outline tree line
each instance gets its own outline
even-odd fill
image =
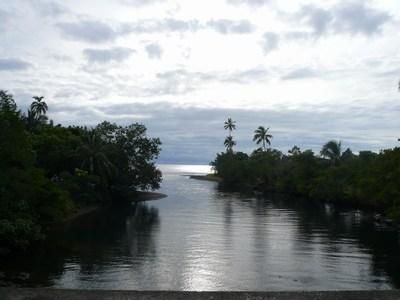
[[[228,188],[253,189],[263,192],[281,192],[313,200],[333,202],[369,207],[384,212],[389,216],[395,219],[400,219],[400,147],[382,150],[378,153],[370,151],[360,151],[357,155],[348,148],[343,152],[341,142],[332,140],[323,145],[318,156],[311,150],[302,150],[296,145],[285,154],[276,149],[265,147],[270,145],[273,137],[265,127],[261,126],[254,131],[253,141],[263,146],[254,150],[250,155],[242,152],[234,152],[232,147],[236,145],[231,132],[237,128],[235,122],[230,117],[224,124],[224,129],[229,130],[229,134],[224,143],[227,151],[219,153],[211,163],[217,176],[221,177],[223,186]]]
[[[60,222],[80,207],[121,203],[132,200],[136,190],[152,190],[158,188],[161,181],[161,173],[156,167],[154,162],[161,150],[161,141],[157,138],[151,138],[146,135],[146,128],[143,124],[134,123],[127,126],[121,126],[105,121],[92,128],[77,126],[67,126],[55,125],[47,116],[48,106],[43,97],[33,97],[33,101],[26,112],[19,110],[13,96],[5,91],[0,91],[0,249],[24,248],[32,242],[43,238],[46,231],[55,223]]]

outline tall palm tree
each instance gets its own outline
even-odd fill
[[[224,122],[224,129],[227,130],[228,128],[229,132],[229,136],[231,136],[231,132],[236,129],[236,124],[235,126],[236,121],[234,121],[230,118],[228,118],[228,120]]]
[[[341,142],[339,141],[332,140],[330,141],[324,145],[320,153],[320,155],[329,159],[334,163],[336,163],[339,161],[341,154]]]
[[[227,152],[233,152],[233,146],[237,145],[235,144],[237,143],[233,140],[232,136],[228,136],[228,138],[227,136],[224,142],[225,147],[227,148]]]
[[[272,135],[268,133],[269,128],[265,129],[263,126],[259,126],[254,132],[255,133],[253,139],[253,141],[255,141],[257,145],[261,143],[262,142],[263,149],[265,152],[266,146],[265,144],[271,145],[271,141],[270,141],[273,137]]]
[[[43,102],[44,97],[42,96],[35,96],[33,97],[34,101],[31,104],[31,109],[33,113],[37,116],[45,115],[48,109],[47,103],[44,100]]]

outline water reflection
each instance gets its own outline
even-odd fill
[[[158,209],[139,202],[139,204],[126,208],[112,208],[102,210],[84,217],[61,229],[57,229],[49,237],[46,243],[35,248],[31,256],[20,257],[9,260],[0,261],[0,270],[3,274],[3,285],[11,284],[26,286],[58,286],[79,288],[85,286],[80,285],[80,281],[93,280],[98,277],[100,283],[103,279],[98,274],[108,272],[110,268],[132,266],[136,267],[142,262],[141,258],[149,253],[155,254],[156,248],[154,241],[154,237],[157,233],[159,221]],[[24,276],[24,280],[19,280]]]
[[[134,289],[141,290],[284,290],[383,289],[400,287],[400,252],[399,235],[396,230],[376,225],[367,213],[280,196],[264,198],[219,190],[216,183],[189,179],[181,174],[190,173],[190,167],[167,166],[164,172],[164,180],[161,191],[169,197],[158,201],[138,204],[127,209],[104,210],[87,217],[51,237],[44,247],[37,248],[31,256],[0,262],[0,280],[27,286],[51,286],[69,288]],[[195,167],[192,173],[200,172],[201,168]]]

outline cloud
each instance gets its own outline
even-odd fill
[[[265,55],[272,51],[278,48],[280,39],[279,35],[275,33],[271,32],[267,32],[263,34],[262,47]]]
[[[315,78],[319,76],[320,74],[314,70],[310,68],[302,68],[291,71],[281,78],[284,80],[291,80],[300,79]]]
[[[258,7],[266,5],[270,3],[270,0],[227,0],[227,3],[235,5],[239,5],[243,4],[248,5],[254,7]]]
[[[225,19],[220,19],[216,20],[212,20],[207,22],[207,26],[222,34],[245,34],[253,32],[255,28],[255,26],[248,21],[246,20],[241,20],[237,21]]]
[[[248,69],[225,72],[200,72],[188,71],[184,69],[178,69],[162,72],[156,74],[156,80],[152,86],[142,89],[143,95],[147,97],[167,95],[184,95],[197,90],[207,84],[214,82],[236,84],[246,84],[254,82],[262,82],[268,79],[268,71],[262,67],[256,67]]]
[[[232,72],[231,74],[223,76],[224,77],[220,80],[227,82],[244,84],[254,82],[259,82],[265,80],[269,74],[269,73],[265,68],[261,67],[256,67],[254,68],[253,68],[241,71]]]
[[[119,47],[113,47],[115,48],[105,49],[84,49],[83,53],[87,60],[90,64],[96,63],[101,64],[105,64],[113,61],[118,62],[124,61],[130,57],[132,53],[137,52],[134,50],[129,48]]]
[[[56,17],[65,13],[68,12],[67,8],[62,5],[59,3],[54,1],[38,0],[30,0],[30,3],[33,8],[42,16],[47,17]]]
[[[312,30],[312,32],[293,32],[288,34],[287,37],[295,39],[302,38],[318,38],[326,34],[348,34],[352,35],[361,34],[368,36],[380,33],[384,25],[393,18],[386,12],[369,7],[366,1],[357,2],[353,1],[347,1],[328,9],[323,8],[313,5],[306,5],[301,8],[299,12],[295,13],[292,18],[295,23],[299,21],[309,26]]]
[[[167,1],[165,0],[121,0],[120,2],[127,5],[131,5],[136,7],[140,7],[152,5],[158,3],[162,3]]]
[[[74,22],[61,22],[57,24],[57,26],[65,37],[72,40],[88,42],[89,43],[100,43],[112,41],[119,35],[115,32],[113,28],[103,22],[95,21],[83,20],[85,21]]]
[[[160,59],[162,55],[162,49],[160,45],[156,43],[152,43],[145,46],[145,49],[149,58],[152,59]]]
[[[208,21],[202,24],[198,19],[183,20],[172,18],[166,18],[164,19],[146,19],[135,22],[122,24],[119,33],[124,34],[134,33],[141,34],[151,34],[165,32],[176,32],[180,33],[189,32],[195,32],[209,28],[212,29],[221,34],[246,34],[251,33],[255,30],[255,26],[247,20],[214,19]]]
[[[385,12],[371,8],[367,6],[366,1],[360,2],[352,2],[344,4],[344,3],[336,7],[334,11],[335,16],[335,20],[333,24],[333,27],[336,32],[348,32],[352,34],[361,34],[370,35],[380,33],[384,24],[391,20],[391,16]]]
[[[326,10],[322,8],[317,7],[313,5],[307,5],[302,7],[300,12],[296,15],[303,21],[311,27],[313,28],[314,34],[318,36],[324,33],[328,30],[331,23],[333,19],[333,14],[330,10]]]
[[[131,33],[136,33],[140,34],[147,33],[173,32],[185,32],[190,31],[194,32],[200,29],[200,24],[198,20],[180,20],[172,18],[167,18],[163,19],[146,19],[131,23],[126,23],[121,26],[120,33],[126,34]]]
[[[211,82],[215,82],[239,84],[247,84],[253,82],[258,82],[266,80],[268,73],[264,68],[260,67],[250,68],[250,69],[227,72],[192,72],[180,69],[159,73],[156,76],[158,80],[156,86],[146,91],[158,95],[171,94],[173,95],[189,93],[199,88],[203,85]]]
[[[21,71],[26,70],[32,67],[32,65],[28,62],[18,59],[11,59],[13,58],[7,59],[1,59],[0,57],[0,71]]]

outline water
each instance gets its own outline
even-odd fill
[[[318,205],[292,199],[274,198],[258,198],[218,190],[217,183],[192,179],[182,175],[206,173],[210,171],[208,166],[184,166],[162,165],[164,180],[160,192],[168,194],[167,198],[142,204],[129,210],[104,211],[87,217],[52,236],[46,246],[25,257],[0,262],[0,279],[5,285],[40,286],[63,288],[157,290],[341,290],[400,288],[400,235],[395,229],[376,225],[366,213],[350,210],[342,210],[326,205]]]

